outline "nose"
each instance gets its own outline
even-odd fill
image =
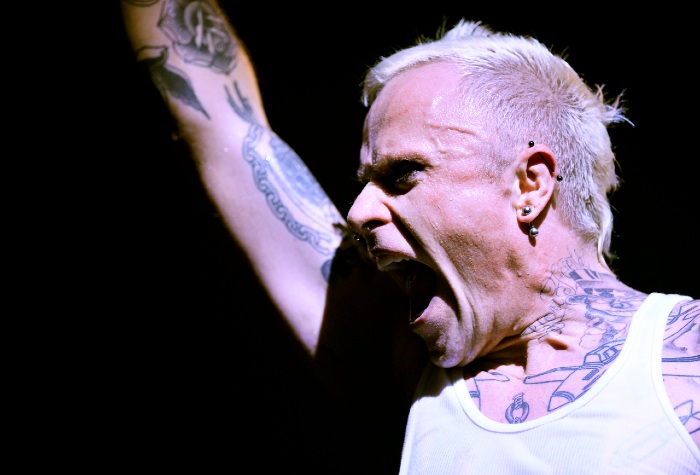
[[[391,213],[386,201],[386,194],[375,184],[370,182],[366,184],[353,203],[348,213],[347,220],[352,230],[361,235],[381,225],[391,221]]]

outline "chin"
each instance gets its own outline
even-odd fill
[[[430,361],[436,366],[447,369],[459,366],[464,366],[465,364],[462,352],[458,352],[447,350],[444,348],[437,348],[428,346]]]

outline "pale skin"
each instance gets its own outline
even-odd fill
[[[369,253],[381,270],[402,269],[406,260],[417,261],[432,268],[438,277],[437,291],[422,314],[410,326],[427,344],[432,362],[443,367],[464,366],[468,385],[475,387],[477,380],[494,381],[498,384],[480,384],[479,406],[484,414],[499,422],[508,422],[505,410],[517,399],[529,401],[529,420],[550,413],[553,385],[529,385],[524,380],[556,368],[580,366],[591,349],[601,344],[601,336],[591,331],[589,306],[556,294],[561,285],[542,285],[549,280],[563,277],[552,273],[553,262],[573,262],[572,255],[591,273],[612,277],[610,271],[598,261],[595,246],[582,241],[562,221],[551,201],[556,181],[556,157],[546,145],[524,145],[520,154],[498,180],[483,180],[475,145],[486,139],[487,126],[472,120],[454,105],[461,102],[456,92],[458,77],[450,63],[433,63],[404,72],[388,83],[367,115],[359,175],[368,182],[349,212],[349,222],[366,240]],[[608,302],[625,302],[614,314],[620,317],[609,323],[616,340],[626,338],[629,320],[646,297],[615,279],[610,279],[605,291]],[[674,406],[700,394],[696,378],[685,378],[682,389],[667,378],[667,388]],[[688,355],[698,354],[698,326],[686,337]],[[535,222],[541,231],[535,240],[527,236],[528,223]],[[525,216],[521,209],[529,205],[533,211]],[[692,432],[697,444],[700,440],[700,433]]]
[[[284,172],[286,164],[298,157],[278,143],[267,122],[254,71],[244,48],[230,52],[236,63],[225,72],[187,62],[172,51],[167,60],[188,78],[205,113],[163,92],[199,167],[205,185],[231,233],[247,254],[271,298],[312,357],[319,357],[322,348],[340,348],[334,340],[334,320],[354,322],[357,336],[378,331],[375,321],[401,324],[392,329],[394,347],[389,343],[371,356],[377,360],[393,358],[405,387],[397,389],[403,398],[411,394],[426,357],[440,367],[463,367],[467,384],[479,408],[487,417],[505,424],[534,419],[557,409],[553,384],[528,384],[553,369],[581,367],[587,356],[608,341],[625,340],[629,320],[646,296],[618,281],[598,259],[595,244],[582,241],[563,221],[551,199],[557,183],[557,157],[546,144],[529,145],[525,136],[522,148],[499,178],[485,180],[479,166],[478,144],[489,139],[488,126],[455,107],[457,75],[448,63],[434,63],[407,70],[389,82],[367,113],[358,174],[366,184],[349,211],[347,224],[364,239],[369,257],[382,273],[368,273],[362,258],[347,259],[348,273],[336,272],[326,279],[321,271],[334,256],[337,263],[355,250],[339,230],[347,225],[328,201],[296,190]],[[692,407],[700,405],[699,368],[700,300],[677,305],[664,349],[664,381],[671,402],[696,444],[700,445],[699,419]],[[161,7],[137,8],[124,3],[125,20],[134,49],[172,43],[156,25]],[[436,287],[423,311],[409,326],[406,307],[387,278],[392,277],[403,290],[414,266],[421,282],[426,265],[436,274]],[[571,270],[593,276],[585,281],[572,278]],[[535,239],[527,234],[531,222],[541,230]],[[227,22],[222,23],[235,44],[240,45]],[[519,413],[523,401],[528,402],[529,414]],[[526,216],[522,211],[526,205],[533,210]],[[219,11],[204,12],[222,18]]]

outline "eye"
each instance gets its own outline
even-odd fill
[[[412,189],[418,182],[418,173],[424,169],[423,165],[414,161],[402,160],[391,163],[382,175],[379,183],[389,192],[395,194],[401,194],[406,193]]]

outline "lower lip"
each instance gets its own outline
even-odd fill
[[[409,325],[412,327],[419,325],[426,320],[429,314],[429,310],[432,304],[432,299],[431,301],[428,305],[415,319],[411,321],[409,319]]]

